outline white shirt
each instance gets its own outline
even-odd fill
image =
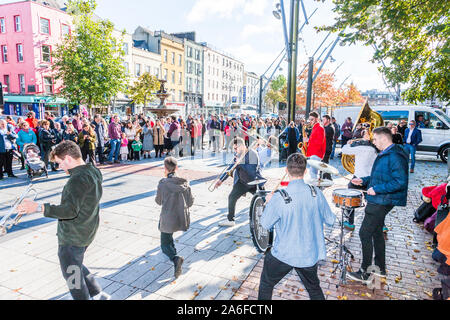
[[[411,130],[411,128],[406,142],[408,144],[412,143],[411,142],[412,135],[414,131],[415,130]]]
[[[372,168],[375,161],[378,155],[376,151],[373,147],[367,146],[361,146],[351,147],[347,143],[342,150],[342,154],[351,155],[355,155],[355,177],[362,178],[371,176]]]

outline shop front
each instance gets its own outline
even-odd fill
[[[45,112],[50,112],[56,117],[61,117],[69,114],[69,107],[66,100],[61,98],[53,97],[31,96],[23,96],[5,95],[4,100],[4,109],[3,111],[4,115],[26,116],[28,112],[32,111],[36,113],[36,118],[43,119]]]

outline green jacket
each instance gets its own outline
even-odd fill
[[[140,142],[135,141],[132,143],[132,147],[133,151],[138,152],[140,152],[142,150],[143,146],[143,144],[139,141]]]
[[[86,164],[69,170],[70,178],[62,191],[61,205],[55,205],[45,204],[44,216],[50,218],[58,219],[57,235],[59,245],[81,247],[88,247],[93,241],[99,226],[99,205],[103,190],[102,187],[103,178],[101,172],[91,164]]]

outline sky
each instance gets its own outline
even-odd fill
[[[115,24],[117,29],[124,29],[129,33],[133,33],[136,28],[141,25],[152,30],[162,30],[168,33],[196,31],[197,42],[206,42],[210,45],[228,53],[245,64],[246,70],[260,74],[264,73],[285,46],[282,24],[281,20],[277,20],[272,13],[278,0],[131,0],[97,0],[98,5],[96,13],[101,17],[109,19]],[[361,91],[373,89],[386,91],[382,76],[377,69],[377,65],[369,62],[373,55],[373,48],[357,45],[343,47],[338,45],[331,56],[337,61],[331,64],[329,60],[324,68],[332,72],[343,62],[345,63],[336,71],[337,86],[350,76],[346,84],[353,82]],[[299,72],[327,35],[324,31],[318,34],[314,27],[324,25],[331,25],[334,21],[333,4],[331,0],[320,1],[304,0],[306,10],[309,16],[317,7],[317,11],[303,30],[301,37],[304,40],[299,43]],[[287,18],[289,19],[290,1],[284,0]],[[326,45],[334,41],[338,35],[333,34],[327,39]],[[281,74],[287,75],[287,63],[283,63]],[[305,21],[300,8],[300,26]],[[10,0],[0,0],[0,3],[14,2]],[[316,54],[316,59],[322,53],[322,49]]]

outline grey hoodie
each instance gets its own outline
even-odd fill
[[[158,205],[162,205],[159,228],[160,232],[165,233],[172,233],[180,231],[187,231],[190,225],[190,217],[188,208],[192,207],[194,201],[188,181],[182,178],[181,178],[175,176],[171,178],[165,178],[160,181],[158,186],[156,199],[155,200]]]

